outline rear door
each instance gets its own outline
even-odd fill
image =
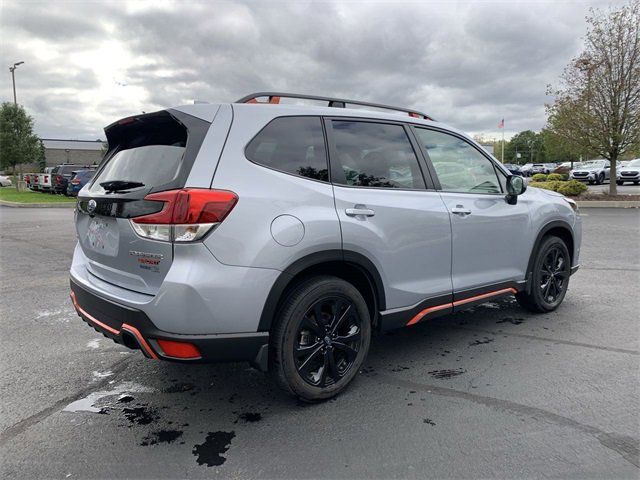
[[[110,149],[90,185],[79,193],[76,227],[81,248],[88,260],[87,267],[90,273],[102,280],[132,290],[153,295],[161,284],[173,261],[173,247],[171,243],[139,237],[130,225],[130,218],[161,211],[165,202],[143,200],[149,193],[183,188],[210,123],[174,110],[148,114],[118,122],[105,129]]]
[[[441,195],[450,215],[452,232],[452,280],[454,293],[511,281],[524,280],[529,256],[529,210],[526,202],[520,201],[514,205],[508,204],[505,198],[506,175],[496,167],[487,156],[462,137],[438,130],[414,127],[416,138],[426,154],[438,180]]]
[[[451,233],[448,213],[438,193],[432,189],[423,174],[420,161],[406,127],[401,123],[355,119],[334,118],[326,120],[331,154],[331,171],[334,187],[335,203],[342,231],[343,249],[364,255],[374,263],[383,278],[388,309],[411,306],[428,298],[451,295]]]

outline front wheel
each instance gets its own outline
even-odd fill
[[[371,324],[367,305],[361,294],[353,285],[337,277],[320,276],[302,282],[288,294],[273,327],[270,342],[270,372],[277,384],[284,390],[308,402],[324,400],[332,397],[344,390],[357,374],[368,352],[371,335]]]
[[[604,173],[600,173],[597,177],[596,182],[597,185],[602,185],[604,182],[605,177]]]
[[[620,186],[624,184],[624,181],[617,180],[616,183],[616,184]]]
[[[554,236],[549,236],[544,238],[535,255],[531,279],[531,285],[528,285],[527,291],[519,292],[516,297],[520,305],[531,312],[544,313],[553,311],[561,304],[566,294],[569,282],[571,263],[569,251],[563,240]]]

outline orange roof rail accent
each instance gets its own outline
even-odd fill
[[[436,121],[433,118],[426,114],[415,110],[387,105],[361,101],[336,98],[330,97],[279,92],[255,92],[239,99],[235,103],[242,103],[279,104],[282,98],[288,98],[310,100],[327,102],[327,107],[344,108],[349,104],[375,108],[380,109],[406,113],[413,118],[418,118],[432,121]],[[265,97],[269,100],[265,102],[257,99]]]

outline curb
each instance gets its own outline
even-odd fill
[[[640,208],[640,201],[624,201],[602,200],[594,200],[592,201],[577,201],[576,203],[580,209],[585,208]]]
[[[76,202],[63,203],[59,202],[55,203],[22,203],[12,202],[4,200],[0,200],[0,205],[15,208],[73,208],[76,206]]]

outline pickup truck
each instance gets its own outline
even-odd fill
[[[51,173],[52,183],[52,191],[57,194],[66,194],[68,183],[75,171],[95,169],[97,166],[86,165],[64,164],[63,165],[59,165],[54,168]]]
[[[51,191],[52,187],[52,183],[51,172],[53,169],[53,167],[46,167],[44,173],[39,173],[37,177],[36,188],[37,190],[47,192]]]

